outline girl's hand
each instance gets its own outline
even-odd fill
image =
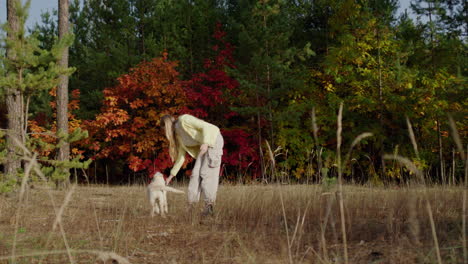
[[[169,184],[174,176],[172,175],[171,175],[167,178],[166,179],[166,185],[170,185]]]
[[[199,155],[202,155],[206,153],[208,149],[208,144],[205,143],[200,146],[200,151]]]

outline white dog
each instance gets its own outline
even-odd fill
[[[155,212],[160,215],[164,217],[167,212],[168,214],[167,196],[166,192],[184,193],[184,192],[168,186],[167,187],[162,173],[156,172],[153,177],[152,182],[147,186],[148,193],[148,197],[152,208],[151,211],[151,217],[153,217]],[[159,202],[159,206],[156,202],[157,199]]]

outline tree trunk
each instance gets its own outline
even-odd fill
[[[57,91],[57,134],[63,134],[68,135],[68,100],[69,102],[68,93],[68,77],[65,73],[59,77],[59,83]],[[62,39],[65,35],[69,33],[69,0],[58,0],[59,8],[59,38]],[[70,154],[70,146],[68,142],[62,142],[58,152],[58,157],[57,157],[59,161],[68,161]],[[68,64],[69,50],[67,46],[63,52],[62,56],[58,63],[62,68],[68,68]]]
[[[380,44],[381,46],[380,37],[380,24],[377,29],[378,52],[378,68],[379,90],[378,88],[379,94],[379,120],[380,128],[384,134],[385,128],[384,130],[383,113],[384,109],[383,100],[383,95],[382,74],[381,51],[381,49]],[[386,179],[385,166],[385,159],[383,158],[384,154],[384,135],[380,136],[380,144],[379,155],[381,159],[381,179]]]
[[[259,153],[261,174],[262,178],[262,182],[266,182],[265,173],[265,167],[263,155],[262,144],[262,138],[261,119],[260,112],[257,108],[257,129],[258,135]],[[259,107],[260,105],[258,87],[256,90],[256,106]],[[255,77],[256,82],[255,82],[257,86],[258,84],[258,76]],[[269,179],[272,180],[272,179],[273,178]]]
[[[15,88],[7,88],[6,93],[6,98],[8,126],[6,142],[8,151],[6,164],[5,165],[5,174],[9,177],[15,177],[16,170],[21,166],[20,160],[15,157],[16,144],[12,138],[17,138],[20,142],[24,141],[22,134],[22,103],[23,97],[21,91]],[[7,0],[7,18],[8,24],[11,30],[8,34],[6,38],[11,39],[15,38],[15,33],[19,31],[19,23],[16,8],[16,0]],[[10,50],[7,50],[7,56],[9,60],[15,60],[16,54]]]
[[[269,116],[270,126],[270,133],[271,149],[275,149],[274,130],[273,125],[273,119],[272,106],[271,102],[272,100],[271,79],[271,74],[270,65],[268,64],[266,65],[267,69],[266,75],[267,96],[268,112]],[[265,43],[266,57],[268,58],[270,57],[269,52],[269,46],[268,39]],[[267,17],[263,15],[263,26],[266,32],[267,28]]]
[[[438,116],[436,120],[437,124],[438,143],[439,149],[439,156],[440,168],[440,172],[441,182],[444,183],[445,179],[445,168],[443,156],[443,147],[442,140],[440,124]]]

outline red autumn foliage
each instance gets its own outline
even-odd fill
[[[238,87],[239,83],[234,79],[229,76],[226,72],[227,68],[235,68],[233,56],[233,48],[231,44],[223,39],[226,33],[222,30],[220,22],[218,23],[214,32],[213,37],[219,44],[213,46],[212,50],[217,53],[214,59],[205,59],[204,66],[205,71],[200,73],[193,74],[191,80],[184,82],[184,90],[188,99],[189,106],[183,111],[200,118],[213,117],[219,119],[218,115],[220,107],[223,107],[223,113],[228,112],[233,116],[237,114],[228,110],[228,107],[227,96],[233,96],[239,93]],[[217,113],[216,116],[212,116],[213,112]]]
[[[194,74],[190,80],[184,83],[184,90],[186,94],[188,105],[182,111],[198,117],[207,119],[221,127],[222,133],[225,140],[225,153],[223,156],[223,164],[229,169],[244,171],[249,168],[254,171],[258,166],[259,159],[258,154],[258,145],[252,134],[247,127],[240,127],[235,123],[241,118],[237,112],[231,110],[231,107],[236,106],[234,98],[240,95],[239,83],[233,78],[229,76],[228,70],[236,68],[234,63],[233,52],[234,48],[229,42],[225,40],[226,33],[222,30],[222,26],[218,22],[213,37],[216,43],[212,48],[216,55],[211,59],[206,59],[204,65],[205,72]]]
[[[222,132],[223,136],[225,139],[225,147],[228,151],[224,152],[223,160],[226,165],[242,171],[251,168],[255,170],[258,166],[259,159],[258,155],[257,144],[253,136],[244,129],[239,128],[223,129]]]

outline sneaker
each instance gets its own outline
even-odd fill
[[[209,216],[213,216],[214,214],[213,209],[213,205],[211,204],[206,204],[206,205],[202,213],[200,214],[204,217]]]

